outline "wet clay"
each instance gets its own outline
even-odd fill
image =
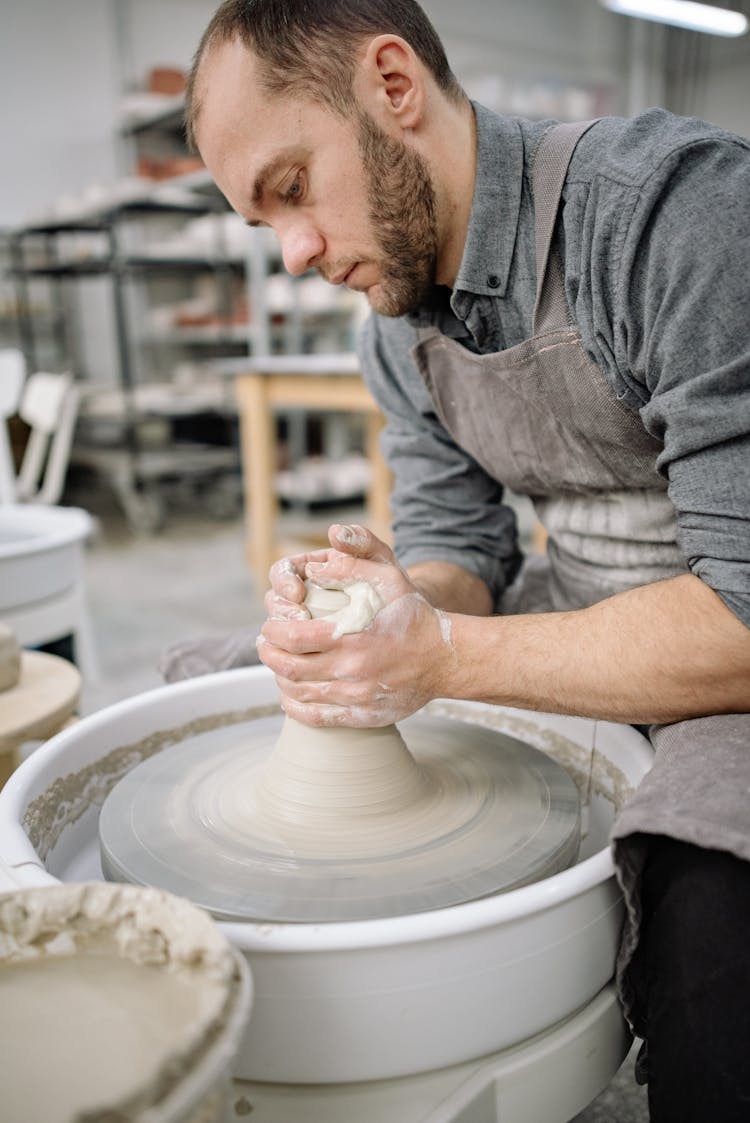
[[[322,921],[393,915],[441,907],[524,884],[566,867],[577,855],[580,831],[580,807],[575,787],[563,769],[526,746],[473,728],[422,720],[402,722],[406,739],[394,724],[382,728],[310,727],[286,716],[275,742],[258,732],[253,744],[189,744],[142,763],[120,782],[105,801],[99,820],[102,867],[108,878],[163,886],[204,906],[221,919]],[[308,588],[306,604],[313,618],[326,615],[343,635],[369,627],[381,601],[370,585],[360,582],[342,589]]]
[[[17,891],[0,897],[0,1115],[4,1123],[67,1123],[84,1118],[142,1119],[141,1112],[158,1103],[192,1070],[233,1015],[237,970],[235,953],[207,916],[183,901],[151,889],[88,883]]]
[[[418,766],[394,724],[379,728],[309,727],[286,716],[281,734],[270,758],[260,770],[251,768],[244,777],[237,776],[221,801],[222,818],[227,827],[241,837],[250,825],[253,837],[271,839],[282,833],[285,841],[298,854],[310,857],[333,857],[346,839],[346,853],[359,858],[399,851],[410,838],[415,845],[452,830],[473,818],[484,797],[480,785],[469,785],[453,771]],[[326,618],[335,623],[334,638],[366,630],[384,604],[371,584],[359,580],[339,589],[329,589],[307,581],[305,604],[313,619]]]
[[[471,822],[487,799],[488,775],[468,762],[463,770],[444,758],[417,763],[394,725],[381,729],[310,728],[287,717],[269,759],[260,766],[237,758],[235,769],[218,764],[212,774],[203,774],[198,784],[195,771],[184,773],[166,807],[176,823],[191,791],[193,808],[203,820],[221,821],[223,831],[238,840],[244,838],[253,846],[282,845],[298,859],[333,859],[345,854],[348,858],[363,859],[399,853],[409,846],[421,846],[450,834]]]
[[[134,1089],[154,1082],[163,1066],[170,1060],[184,1025],[196,1019],[205,1000],[199,984],[153,967],[140,966],[112,955],[51,956],[0,968],[0,1067],[2,1071],[2,1117],[5,1123],[24,1123],[32,1119],[52,1123],[69,1123],[85,1112],[100,1110],[129,1097]]]
[[[384,605],[378,593],[368,582],[356,581],[347,585],[345,589],[328,589],[307,580],[305,604],[313,619],[326,617],[335,623],[333,637],[337,639],[344,635],[363,631],[371,624],[376,614]]]
[[[478,727],[415,715],[401,724],[408,749],[385,730],[381,753],[378,749],[379,730],[365,731],[366,747],[361,756],[349,729],[329,729],[321,752],[315,747],[316,731],[304,725],[289,742],[275,719],[257,721],[251,741],[213,734],[209,745],[199,738],[163,750],[128,773],[106,798],[99,820],[102,867],[108,879],[160,885],[209,909],[216,918],[233,920],[328,921],[400,915],[442,907],[522,885],[566,867],[577,855],[580,821],[578,794],[566,772],[544,755],[522,743]]]

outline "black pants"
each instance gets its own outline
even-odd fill
[[[647,982],[647,1027],[645,1049],[651,1123],[748,1123],[750,1119],[750,865],[725,852],[704,849],[661,836],[650,836],[642,887],[643,925],[639,951]]]

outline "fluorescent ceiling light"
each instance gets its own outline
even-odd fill
[[[741,13],[687,0],[601,0],[604,7],[616,13],[712,34],[728,37],[736,37],[748,32],[748,18]]]

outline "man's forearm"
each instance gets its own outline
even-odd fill
[[[446,696],[636,723],[670,722],[713,713],[750,711],[750,632],[711,589],[691,574],[621,593],[582,611],[478,619],[465,614],[451,617],[453,655],[444,661],[440,691]]]
[[[491,593],[484,581],[474,574],[454,564],[441,561],[427,561],[413,565],[407,569],[408,576],[419,591],[433,606],[445,612],[452,612],[478,616],[487,616],[492,612],[493,606]]]

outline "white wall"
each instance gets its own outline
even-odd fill
[[[0,226],[16,225],[60,195],[76,194],[93,181],[111,181],[115,174],[115,149],[112,126],[118,94],[117,67],[113,52],[109,0],[0,0],[0,133],[3,145],[3,169],[0,178]]]
[[[472,95],[483,101],[482,92],[492,92],[491,75],[502,97],[511,85],[533,95],[535,87],[567,84],[602,93],[602,104],[593,111],[629,114],[655,104],[664,104],[664,73],[665,27],[608,13],[596,0],[421,0],[445,43],[454,70]],[[703,42],[708,46],[707,74],[695,113],[744,136],[750,136],[750,33],[736,40],[711,37]],[[501,110],[525,111],[522,103],[518,108],[499,104]],[[742,3],[727,4],[731,7],[743,7]],[[679,112],[680,106],[667,106]]]
[[[114,0],[122,6],[122,27],[128,38],[125,48],[128,78],[136,84],[144,83],[150,67],[161,65],[188,67],[204,30],[219,2],[212,0]]]
[[[710,79],[708,84],[705,108],[701,111],[706,118],[746,137],[750,137],[750,33],[739,39],[713,39],[710,49]]]
[[[492,89],[491,77],[507,92],[510,86],[522,93],[540,85],[554,86],[610,87],[614,90],[615,110],[620,112],[619,96],[625,82],[626,58],[617,22],[593,0],[472,0],[468,3],[459,3],[454,0],[424,0],[424,6],[445,44],[453,69],[472,95],[475,89],[480,101],[482,84]],[[503,110],[516,107],[497,106]]]
[[[62,195],[79,194],[93,182],[111,183],[120,170],[115,135],[119,94],[130,85],[143,83],[150,67],[162,64],[188,66],[202,31],[216,5],[214,0],[0,0],[0,134],[3,138],[3,173],[0,179],[0,226],[18,224]],[[632,68],[645,61],[631,55],[633,21],[605,12],[596,0],[424,0],[424,5],[445,42],[454,69],[472,94],[489,103],[495,98],[498,108],[547,116],[543,93],[568,85],[611,92],[611,101],[594,111],[628,112],[633,103],[629,91]],[[712,40],[709,77],[701,115],[746,135],[750,134],[750,34],[737,41]],[[651,54],[646,103],[659,99],[658,51]],[[516,90],[514,104],[507,104],[510,89]]]

